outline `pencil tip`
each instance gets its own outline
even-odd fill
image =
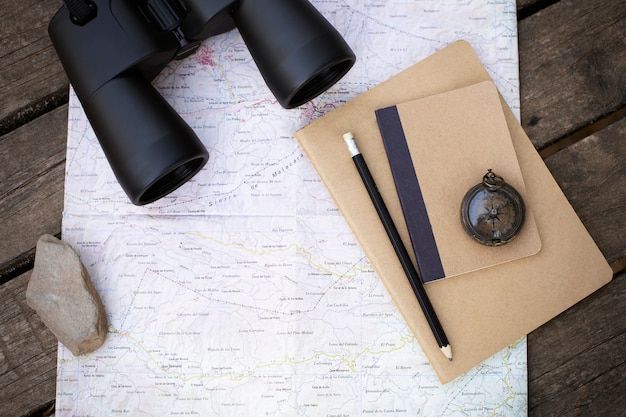
[[[448,343],[448,345],[441,347],[441,350],[448,359],[450,361],[454,360],[453,359],[452,354],[452,350],[450,345]]]

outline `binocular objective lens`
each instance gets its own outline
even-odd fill
[[[354,60],[350,59],[332,65],[324,69],[317,74],[316,74],[297,91],[285,107],[290,108],[297,107],[309,101],[313,98],[316,97],[333,85],[346,74],[353,64]]]
[[[201,168],[205,161],[205,158],[198,158],[185,163],[177,167],[164,175],[152,184],[140,197],[139,205],[145,204],[156,200],[164,196],[184,183],[194,175]]]

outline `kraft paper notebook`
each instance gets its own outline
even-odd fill
[[[526,207],[524,223],[519,234],[507,244],[493,247],[483,245],[475,241],[464,231],[459,214],[461,203],[467,191],[482,180],[488,169],[492,169],[524,197],[526,192],[522,174],[504,115],[498,91],[492,81],[485,82],[380,109],[375,113],[413,249],[423,282],[427,283],[439,279],[473,271],[533,255],[539,251],[541,244],[531,207]]]
[[[464,274],[429,283],[425,287],[452,346],[454,359],[451,363],[442,355],[347,150],[341,135],[349,131],[353,133],[406,246],[410,248],[410,241],[374,112],[379,109],[488,81],[490,77],[469,44],[461,40],[445,48],[315,121],[297,132],[295,136],[329,191],[396,305],[443,383],[450,381],[538,327],[610,281],[612,271],[507,105],[502,101],[503,110],[524,181],[527,205],[532,208],[542,247],[537,254]]]

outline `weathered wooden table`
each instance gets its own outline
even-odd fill
[[[614,270],[614,281],[528,336],[529,412],[530,416],[626,416],[626,193],[626,12],[626,2],[622,0],[518,0],[522,124],[570,201]],[[68,82],[47,36],[47,23],[62,2],[50,0],[3,0],[0,19],[0,416],[45,416],[54,414],[57,342],[25,302],[24,294],[34,259],[34,247],[39,235],[46,233],[60,236],[66,147]]]

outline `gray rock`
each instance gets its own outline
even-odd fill
[[[28,305],[35,310],[43,322],[61,342],[76,356],[94,351],[102,345],[106,336],[108,324],[105,311],[99,296],[92,283],[88,273],[76,253],[71,246],[51,235],[42,235],[37,244],[34,268],[26,292],[26,300]]]

